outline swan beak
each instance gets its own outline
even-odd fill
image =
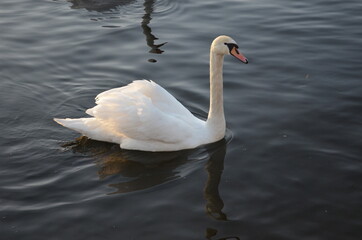
[[[238,59],[244,63],[247,64],[248,62],[247,58],[236,49],[236,47],[233,47],[231,51],[230,50],[230,54]]]

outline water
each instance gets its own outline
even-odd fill
[[[171,0],[151,1],[107,1],[104,6],[97,1],[56,1],[3,0],[0,4],[0,108],[1,112],[0,219],[1,239],[274,239],[362,239],[362,165],[361,161],[362,129],[362,83],[362,28],[362,2],[356,0],[346,1],[325,0],[289,1],[175,1]],[[136,79],[146,78],[157,81],[197,115],[206,117],[208,109],[208,52],[211,41],[219,34],[231,35],[251,64],[243,65],[231,58],[226,58],[224,73],[225,112],[229,131],[226,140],[207,147],[169,154],[149,154],[119,150],[115,145],[84,140],[81,146],[69,146],[79,135],[52,122],[53,117],[83,117],[85,109],[93,106],[95,95],[105,90],[125,85]],[[133,159],[150,161],[169,159],[173,161],[148,165],[128,161]]]

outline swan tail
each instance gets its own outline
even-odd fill
[[[99,130],[96,126],[96,121],[98,121],[94,118],[79,118],[75,119],[67,118],[64,119],[54,118],[54,121],[63,126],[70,129],[78,132],[84,135],[94,139],[94,135],[95,137],[98,132],[99,134]]]
[[[88,129],[88,127],[85,123],[84,119],[80,118],[76,119],[66,118],[67,119],[54,118],[54,121],[61,125],[65,127],[76,131],[79,132],[83,133],[84,131]]]
[[[102,127],[102,126],[96,118],[79,118],[75,119],[67,118],[64,119],[54,118],[54,121],[63,126],[70,129],[80,133],[83,135],[95,140],[102,141],[117,143],[120,143],[121,139],[122,136],[118,134],[110,132],[108,128]]]

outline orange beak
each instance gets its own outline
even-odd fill
[[[230,54],[238,59],[244,63],[247,64],[248,62],[247,58],[236,49],[236,47],[233,47],[231,51],[230,50]]]

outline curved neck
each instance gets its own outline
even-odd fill
[[[210,54],[210,106],[208,115],[207,124],[210,129],[211,133],[216,140],[223,138],[225,134],[225,121],[223,103],[223,72],[222,72],[224,56],[219,54],[214,53],[211,49]]]

